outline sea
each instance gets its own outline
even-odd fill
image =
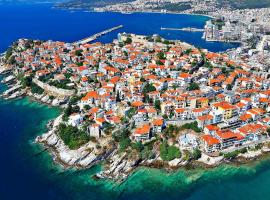
[[[28,98],[6,101],[0,98],[0,200],[34,199],[41,200],[152,200],[180,200],[184,199],[193,200],[240,199],[251,200],[270,199],[270,158],[267,157],[249,164],[239,166],[225,164],[213,169],[180,169],[174,172],[167,172],[161,169],[139,168],[124,183],[118,183],[108,180],[96,180],[91,177],[101,169],[102,165],[95,166],[90,169],[78,171],[74,169],[65,170],[60,166],[54,163],[51,155],[41,146],[34,143],[35,137],[47,131],[46,125],[48,121],[58,116],[61,112],[60,108],[55,108],[35,102]],[[201,40],[201,33],[189,33],[178,31],[161,31],[159,27],[183,27],[190,26],[198,28],[202,28],[208,17],[189,15],[163,14],[138,13],[132,14],[86,12],[82,10],[75,11],[52,9],[52,4],[46,3],[16,3],[8,1],[0,2],[0,52],[4,52],[13,41],[20,38],[27,38],[47,40],[49,39],[63,41],[72,42],[116,25],[123,24],[124,29],[108,34],[98,40],[102,42],[110,42],[116,37],[118,32],[124,32],[151,35],[156,33],[168,39],[176,39],[191,43],[196,46],[218,52],[238,46],[236,44],[224,43],[209,43]],[[0,83],[0,93],[7,87]]]

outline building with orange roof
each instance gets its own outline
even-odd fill
[[[218,131],[217,131],[215,135],[216,135],[216,136],[221,142],[221,146],[222,148],[226,148],[234,145],[236,140],[237,140],[237,135],[233,132],[230,130],[220,130]]]
[[[135,101],[131,103],[132,106],[138,108],[145,106],[144,105],[144,103],[140,101]]]
[[[174,115],[176,119],[182,120],[186,120],[190,118],[190,111],[188,109],[182,108],[177,108],[179,109],[174,109]]]
[[[206,125],[213,124],[213,115],[208,114],[206,115],[199,116],[196,120],[198,124],[199,129],[200,128],[204,128]]]
[[[249,109],[246,113],[251,115],[253,120],[256,121],[257,121],[257,120],[262,118],[264,113],[265,113],[265,110],[264,110],[260,108],[251,108],[253,109]]]
[[[222,101],[224,102],[219,102],[212,104],[212,107],[213,113],[217,113],[215,112],[221,113],[224,120],[226,120],[238,115],[239,114],[238,111],[237,107],[234,105],[233,105],[226,101]]]
[[[212,153],[220,150],[221,148],[221,142],[216,138],[211,135],[204,135],[201,137],[202,143],[203,141],[204,150],[208,153]]]
[[[134,132],[133,133],[133,137],[134,137],[136,141],[141,141],[150,139],[151,129],[150,125],[148,124],[144,124],[136,128]]]
[[[205,97],[200,97],[202,98],[198,98],[196,102],[197,104],[197,108],[200,108],[207,107],[209,102],[209,99]]]
[[[257,123],[258,124],[249,123],[237,129],[236,128],[236,133],[238,133],[245,137],[247,140],[251,141],[255,141],[259,140],[262,136],[262,134],[266,133],[267,127],[267,126]]]
[[[252,115],[246,113],[246,114],[241,115],[239,118],[242,122],[246,124],[252,121]]]
[[[210,125],[206,125],[203,130],[204,130],[204,133],[210,135],[215,135],[216,132],[220,130],[220,128],[218,126],[209,124]]]
[[[157,119],[153,119],[152,122],[152,129],[153,133],[161,133],[163,128],[165,127],[165,120],[163,118],[159,118]]]

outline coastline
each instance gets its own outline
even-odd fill
[[[265,166],[269,166],[269,153],[260,157],[257,159],[242,165],[238,165],[233,163],[229,164],[224,163],[214,168],[203,169],[198,166],[194,169],[188,169],[182,168],[169,171],[161,169],[147,167],[141,166],[136,169],[132,173],[127,180],[123,184],[117,183],[113,181],[103,180],[98,180],[92,177],[92,173],[97,170],[93,170],[81,170],[79,171],[75,170],[76,175],[73,172],[74,170],[69,171],[68,169],[62,170],[64,168],[60,166],[59,171],[56,172],[51,169],[52,166],[57,166],[57,170],[59,165],[55,163],[43,165],[50,168],[50,170],[45,170],[49,173],[55,172],[54,176],[65,177],[65,180],[70,180],[72,176],[78,185],[84,182],[85,187],[89,189],[93,186],[98,185],[102,186],[104,191],[114,191],[121,194],[124,189],[126,195],[130,194],[133,190],[140,191],[140,189],[135,184],[131,192],[128,188],[132,186],[134,183],[144,183],[146,188],[153,187],[153,184],[158,185],[161,187],[173,187],[178,193],[186,188],[190,191],[194,187],[198,187],[205,184],[215,182],[216,179],[226,180],[236,176],[243,178],[252,177],[265,170]],[[51,157],[51,155],[46,156],[49,152],[45,151],[46,157]],[[66,173],[62,174],[67,171],[70,175],[66,177]],[[175,186],[171,185],[172,182],[176,184]],[[49,161],[45,161],[51,163],[51,159]],[[42,144],[37,146],[43,146]],[[69,189],[64,186],[66,189]]]
[[[267,187],[270,183],[270,155],[267,151],[258,155],[256,151],[250,155],[256,154],[258,156],[247,159],[242,158],[226,161],[224,160],[216,166],[207,165],[192,161],[184,166],[171,167],[166,164],[157,162],[152,164],[142,163],[131,171],[123,178],[114,179],[110,177],[103,176],[100,172],[107,170],[111,161],[104,160],[87,167],[83,167],[77,164],[69,165],[59,159],[59,155],[54,147],[44,143],[37,143],[34,141],[36,137],[44,135],[50,130],[46,125],[49,120],[54,120],[64,111],[58,106],[53,106],[49,103],[45,103],[35,97],[26,95],[19,99],[9,100],[0,99],[1,112],[3,127],[0,136],[2,143],[2,153],[0,157],[4,161],[1,168],[4,173],[1,187],[5,189],[1,193],[2,199],[16,199],[18,195],[21,199],[33,198],[37,198],[41,200],[46,200],[52,198],[58,199],[83,200],[95,199],[100,200],[130,200],[134,199],[176,200],[183,199],[196,200],[202,197],[209,200],[220,199],[242,199],[251,200],[255,198],[258,200],[268,198],[269,192]],[[6,89],[6,85],[0,84],[0,90]]]
[[[125,158],[126,154],[118,154],[115,147],[106,152],[99,155],[92,154],[90,160],[86,158],[86,155],[84,151],[87,147],[86,146],[82,147],[78,150],[69,150],[63,143],[59,137],[55,132],[57,127],[61,121],[62,115],[61,115],[55,119],[49,122],[50,128],[48,132],[36,138],[35,143],[43,145],[46,151],[48,150],[53,159],[53,161],[63,167],[64,170],[68,169],[83,170],[91,168],[98,164],[102,164],[104,170],[103,170],[92,177],[96,179],[105,179],[114,181],[120,183],[124,182],[131,176],[139,170],[145,168],[162,170],[169,174],[174,173],[180,170],[191,171],[201,170],[205,171],[215,169],[223,165],[235,167],[254,165],[258,162],[260,162],[270,158],[270,149],[268,146],[262,150],[250,151],[246,153],[238,155],[235,159],[225,159],[222,157],[218,157],[211,161],[207,160],[208,157],[197,160],[184,161],[177,160],[177,159],[168,163],[163,161],[159,158],[152,160],[137,161],[139,160],[127,161]],[[76,154],[77,157],[70,158]]]
[[[139,11],[132,11],[128,13],[129,14],[138,13],[144,13],[153,14],[151,13],[158,14],[172,14],[183,15],[200,16],[207,17],[212,19],[216,18],[214,16],[206,14],[190,13],[181,12],[169,11],[164,12],[160,11],[150,10],[141,10]],[[126,15],[127,13],[120,11],[114,10],[102,11],[98,11],[94,9],[85,9],[81,8],[63,7],[58,7],[54,6],[51,8],[56,9],[66,10],[73,11],[80,11],[87,12],[102,13],[106,13],[104,12],[111,13],[120,13],[124,15]]]
[[[104,151],[100,151],[96,146],[96,144],[91,141],[76,150],[70,150],[64,143],[57,134],[57,127],[62,121],[62,114],[54,120],[48,132],[36,138],[35,142],[38,143],[43,144],[53,157],[54,161],[59,164],[65,169],[69,168],[84,169],[88,169],[95,165],[104,161],[105,170],[97,174],[96,177],[101,178],[110,179],[121,182],[126,180],[137,168],[141,166],[158,169],[163,169],[169,172],[174,172],[179,169],[196,169],[197,167],[205,169],[214,168],[224,163],[228,162],[228,160],[224,160],[222,156],[217,159],[210,160],[212,159],[204,153],[205,158],[198,161],[185,160],[181,159],[175,159],[169,162],[162,161],[159,155],[150,160],[148,159],[142,160],[139,158],[130,160],[125,153],[118,153],[115,144],[109,146],[109,148]],[[44,98],[38,98],[28,91],[26,94],[36,101],[43,103],[52,104],[41,100]],[[249,159],[253,161],[253,158],[262,155],[260,154]],[[100,143],[106,144],[106,140]],[[189,44],[184,42],[185,45]],[[243,161],[248,161],[244,159]]]

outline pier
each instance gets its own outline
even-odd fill
[[[204,32],[204,29],[194,28],[190,27],[182,28],[171,28],[161,27],[161,30],[166,30],[181,31],[196,32]]]
[[[91,36],[75,42],[72,44],[77,45],[79,45],[88,43],[95,40],[99,37],[101,37],[101,36],[109,33],[118,29],[122,28],[123,26],[124,25],[120,25],[115,27],[114,27],[103,31],[98,33]]]
[[[15,92],[19,90],[22,86],[20,85],[17,85],[13,86],[13,87],[9,89],[4,92],[3,92],[2,96],[6,96],[10,95]]]

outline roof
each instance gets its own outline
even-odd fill
[[[175,109],[175,112],[178,113],[182,113],[186,111],[187,110],[183,108],[182,108]]]
[[[217,135],[222,139],[224,140],[229,139],[236,138],[236,134],[230,130],[225,130],[221,131],[217,131],[216,134]]]
[[[239,119],[243,121],[248,121],[246,120],[252,119],[252,115],[248,114],[244,114],[240,116]]]
[[[183,78],[191,78],[191,75],[187,73],[182,73],[178,75],[180,76],[178,77]]]
[[[142,135],[149,134],[150,130],[150,128],[149,124],[146,124],[142,125],[142,126],[135,129],[134,134]]]
[[[214,125],[207,125],[204,127],[210,131],[216,131],[220,130],[220,128]]]
[[[96,118],[96,121],[101,123],[105,122],[105,119],[103,118]]]
[[[220,144],[220,141],[216,138],[212,137],[214,136],[208,135],[203,135],[202,138],[202,140],[206,142],[208,146],[211,146],[215,144]]]
[[[203,121],[209,120],[213,119],[213,116],[211,115],[201,115],[203,116],[199,116],[198,119],[198,120]]]
[[[162,126],[163,124],[163,119],[154,119],[152,123],[154,124],[152,125],[158,126]]]
[[[140,101],[134,101],[131,105],[134,107],[139,107],[144,105],[144,103]]]

